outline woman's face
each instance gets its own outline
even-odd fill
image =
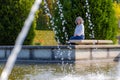
[[[81,24],[81,20],[79,18],[77,21],[78,24]]]

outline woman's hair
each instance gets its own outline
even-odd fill
[[[76,26],[78,24],[77,21],[79,18],[81,20],[81,24],[85,23],[84,22],[84,19],[83,21],[82,16],[81,18],[80,16],[76,18],[75,22]]]

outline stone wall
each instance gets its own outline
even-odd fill
[[[80,60],[96,60],[111,59],[115,60],[119,58],[120,56],[120,46],[118,45],[80,45],[76,46],[23,46],[22,49],[17,58],[17,61],[26,62],[24,61],[32,62],[30,61],[41,62],[49,62],[47,63],[52,62],[74,62]],[[10,55],[13,48],[13,46],[0,46],[0,61],[6,61],[9,56]]]

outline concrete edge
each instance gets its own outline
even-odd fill
[[[75,49],[79,49],[84,48],[84,49],[89,48],[97,48],[95,49],[99,48],[103,48],[101,49],[107,48],[111,48],[109,49],[114,48],[119,48],[120,50],[120,45],[77,45],[76,44]]]

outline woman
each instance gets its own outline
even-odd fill
[[[84,32],[84,27],[83,23],[84,23],[83,19],[81,17],[77,17],[75,21],[76,25],[75,32],[74,31],[74,36],[71,37],[70,40],[84,40],[85,39]]]

